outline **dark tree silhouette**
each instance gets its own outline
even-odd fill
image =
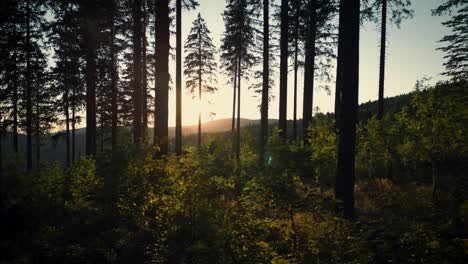
[[[185,60],[185,67],[184,74],[187,76],[186,87],[193,96],[198,92],[198,98],[201,108],[202,92],[214,93],[217,89],[213,86],[216,82],[216,70],[217,66],[214,55],[215,55],[216,49],[212,42],[210,35],[210,32],[200,14],[199,13],[197,18],[193,23],[191,30],[188,36],[184,47],[187,53]],[[199,109],[198,126],[198,147],[201,148],[201,109]]]
[[[359,68],[359,38],[360,16],[360,0],[340,0],[340,8],[339,41],[343,44],[338,46],[339,50],[338,62],[341,66],[341,71],[337,79],[341,78],[341,106],[342,110],[340,114],[338,151],[337,172],[335,183],[335,196],[337,200],[337,211],[346,218],[350,219],[354,218],[354,191],[355,169],[355,153],[356,129],[358,102]]]
[[[154,143],[159,149],[156,154],[157,157],[168,154],[168,103],[169,81],[169,71],[168,67],[169,61],[169,51],[170,47],[169,40],[170,35],[169,4],[169,0],[162,0],[157,2],[155,9],[155,29],[156,47],[155,58],[156,68],[156,75],[155,120]]]
[[[263,58],[263,63],[261,101],[261,108],[260,149],[260,164],[263,164],[264,160],[265,148],[267,142],[268,136],[268,117],[269,101],[270,97],[269,93],[270,79],[270,36],[269,9],[269,0],[263,0]]]
[[[380,54],[379,77],[378,102],[378,109],[377,116],[380,120],[383,117],[384,107],[383,103],[384,99],[385,73],[386,48],[387,46],[387,22],[389,21],[396,24],[399,28],[403,19],[411,18],[413,15],[413,11],[411,8],[411,0],[376,0],[372,2],[364,2],[365,5],[362,12],[364,19],[370,19],[377,22],[380,17]]]
[[[252,0],[232,0],[227,5],[226,9],[223,14],[224,18],[225,26],[221,49],[222,51],[221,58],[223,62],[223,67],[228,74],[235,74],[233,77],[237,86],[237,94],[234,94],[234,102],[237,95],[237,125],[235,145],[236,160],[240,160],[240,114],[241,82],[242,77],[247,77],[246,73],[255,63],[257,59],[252,50],[255,45],[255,38],[256,30],[253,25],[255,17],[258,17],[257,9],[259,6],[258,1]]]
[[[313,100],[313,95],[315,72],[315,58],[316,54],[315,47],[316,47],[317,15],[316,9],[317,9],[317,0],[309,0],[306,10],[307,10],[306,29],[306,49],[304,71],[304,81],[303,104],[303,109],[302,130],[304,144],[308,144],[308,136],[307,127],[311,124],[312,120]]]
[[[466,81],[468,78],[468,48],[467,44],[468,38],[468,28],[467,24],[468,16],[468,6],[466,1],[462,0],[448,0],[433,11],[433,15],[437,15],[450,14],[451,18],[442,24],[451,29],[452,33],[443,37],[440,41],[441,42],[447,45],[437,49],[447,53],[444,57],[447,61],[444,63],[445,71],[443,74],[450,77],[455,81]],[[452,15],[452,12],[456,13]]]
[[[279,99],[279,125],[280,133],[285,140],[287,137],[287,98],[288,76],[288,50],[289,18],[289,5],[288,0],[281,0],[281,20],[280,53],[280,85],[279,92],[280,90]]]
[[[86,64],[85,68],[86,96],[86,154],[92,156],[96,154],[96,78],[97,80],[96,71],[96,59],[98,32],[98,8],[95,1],[89,0],[80,0],[80,11],[82,35],[82,44],[84,51]]]
[[[134,0],[132,6],[133,28],[133,80],[132,84],[133,88],[133,136],[134,142],[137,147],[142,143],[142,94],[143,96],[142,87],[142,60],[141,62],[142,54],[142,21],[143,16],[142,9],[142,0]]]

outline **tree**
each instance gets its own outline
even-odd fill
[[[189,9],[194,8],[198,3],[193,0],[188,0],[184,1],[180,0],[176,0],[176,121],[175,144],[176,154],[181,156],[182,150],[182,91],[182,52],[182,31],[181,27],[182,23],[182,2],[184,2],[184,6]]]
[[[254,65],[257,59],[252,50],[255,45],[255,36],[257,32],[253,26],[257,15],[258,1],[252,0],[233,0],[228,3],[223,15],[225,26],[221,49],[222,50],[221,59],[226,73],[231,74],[237,86],[237,127],[235,145],[236,160],[240,160],[240,117],[241,77],[247,77],[246,71]]]
[[[371,5],[364,8],[362,16],[377,20],[378,16],[374,14],[380,11],[381,32],[380,43],[380,63],[379,70],[378,111],[377,116],[379,120],[383,117],[384,105],[383,106],[384,99],[385,65],[385,61],[387,41],[387,25],[388,7],[390,7],[390,22],[395,23],[399,28],[403,19],[411,18],[413,15],[413,11],[411,8],[411,0],[375,0]]]
[[[199,13],[197,18],[193,23],[192,28],[188,36],[184,47],[188,53],[185,58],[185,67],[184,74],[187,76],[186,87],[193,96],[198,88],[198,98],[201,108],[202,92],[214,93],[217,89],[212,85],[216,83],[216,71],[217,65],[214,57],[216,49],[212,42],[209,31],[203,18]],[[198,147],[201,148],[201,109],[199,109],[198,130]]]
[[[289,5],[288,0],[281,0],[281,27],[280,50],[280,84],[279,107],[279,127],[281,135],[285,140],[287,137],[287,97],[288,75],[288,54],[289,16]]]
[[[80,0],[80,12],[82,36],[82,45],[86,62],[85,71],[86,94],[85,98],[86,102],[86,155],[92,156],[96,154],[96,77],[96,58],[98,34],[99,30],[98,17],[98,6],[96,1],[86,0]]]
[[[303,119],[302,130],[304,145],[309,143],[308,137],[308,133],[307,128],[311,124],[312,120],[313,99],[313,95],[315,72],[316,41],[317,21],[317,11],[316,13],[317,5],[317,0],[309,0],[306,8],[307,12],[306,27],[306,49],[304,71],[304,81],[303,104]]]
[[[443,57],[447,60],[444,64],[445,68],[445,72],[442,74],[450,77],[455,81],[462,81],[468,79],[468,48],[466,44],[468,40],[468,29],[467,25],[468,15],[468,6],[464,0],[446,0],[444,4],[441,5],[433,11],[433,15],[451,14],[455,11],[457,15],[452,15],[448,21],[443,22],[444,25],[452,30],[452,34],[446,35],[439,41],[446,44],[446,46],[437,48],[447,54]]]
[[[263,0],[263,57],[262,88],[261,95],[262,93],[261,102],[261,117],[260,140],[260,164],[263,164],[265,157],[264,158],[265,148],[268,137],[268,113],[269,103],[270,69],[270,41],[269,18],[269,0]]]
[[[142,56],[142,35],[144,34],[142,30],[142,0],[134,0],[132,7],[133,29],[133,88],[133,136],[135,145],[138,146],[142,143],[142,99],[142,64],[141,60]]]
[[[76,115],[82,104],[82,100],[83,86],[81,80],[81,71],[82,65],[81,61],[82,53],[79,44],[79,22],[77,18],[78,8],[75,2],[65,1],[51,1],[49,4],[53,13],[53,18],[48,25],[49,33],[48,38],[48,42],[54,49],[54,57],[56,64],[52,71],[52,81],[57,91],[61,96],[57,108],[62,112],[65,119],[66,161],[67,167],[75,158],[75,133],[77,116]],[[71,145],[70,142],[70,125],[71,127]]]
[[[337,80],[341,85],[341,106],[342,110],[340,114],[338,151],[337,172],[335,183],[335,197],[337,200],[337,212],[341,214],[346,218],[351,219],[354,217],[354,199],[355,161],[355,151],[356,129],[358,102],[359,68],[359,38],[360,16],[360,0],[340,0],[340,7],[339,39],[338,52],[338,62],[341,66],[341,73],[337,76]]]
[[[155,9],[155,35],[156,41],[155,64],[156,74],[155,121],[154,144],[159,147],[156,156],[166,155],[168,152],[168,103],[169,81],[169,71],[168,67],[169,61],[169,51],[170,47],[169,40],[170,31],[169,29],[170,25],[169,14],[169,0],[162,0],[157,2]]]

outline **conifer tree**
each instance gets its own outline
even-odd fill
[[[338,150],[337,173],[335,181],[335,197],[337,201],[337,212],[341,214],[346,218],[350,219],[354,218],[354,192],[355,170],[355,154],[356,132],[358,101],[359,73],[359,38],[360,16],[360,0],[340,0],[339,42],[342,42],[338,46],[338,62],[341,66],[341,73],[337,76],[337,80],[341,85],[341,107],[339,129]]]
[[[257,31],[254,24],[257,22],[259,2],[255,0],[233,0],[228,2],[227,6],[223,14],[225,25],[225,30],[223,35],[221,48],[222,52],[221,57],[223,67],[226,73],[231,75],[237,86],[237,110],[237,127],[235,145],[236,160],[240,160],[240,114],[241,82],[242,77],[248,77],[248,70],[255,64],[258,59],[253,52]]]
[[[386,46],[387,48],[387,25],[388,19],[391,23],[395,23],[399,28],[403,19],[411,18],[413,14],[413,10],[411,8],[411,0],[376,0],[364,8],[363,13],[364,18],[370,18],[377,22],[378,18],[380,17],[380,55],[379,78],[378,101],[378,111],[377,116],[380,120],[383,117],[384,105],[383,106],[384,98],[385,74]],[[380,12],[380,16],[376,14]],[[387,17],[390,13],[389,19]]]
[[[468,45],[466,44],[468,41],[468,5],[466,1],[462,0],[446,0],[445,3],[440,5],[433,11],[433,15],[440,15],[447,14],[452,15],[448,21],[443,22],[443,25],[451,29],[452,33],[443,37],[440,42],[445,43],[447,45],[437,49],[447,53],[444,57],[447,61],[444,63],[445,69],[443,75],[451,77],[455,81],[464,81],[468,80]]]
[[[281,0],[281,19],[280,54],[280,74],[279,103],[279,126],[280,134],[284,140],[287,138],[287,99],[288,77],[288,58],[289,56],[288,51],[289,23],[289,0]]]
[[[168,0],[162,0],[157,2],[155,9],[155,34],[156,44],[155,58],[156,80],[155,111],[155,120],[154,143],[159,149],[156,154],[156,157],[166,155],[168,152],[168,105],[169,81],[169,51],[170,47],[169,40],[170,35],[169,2]]]
[[[202,92],[213,93],[218,89],[214,86],[216,83],[216,71],[217,65],[215,61],[215,57],[216,49],[212,42],[210,35],[210,32],[203,18],[199,13],[197,18],[193,23],[191,30],[188,36],[184,47],[187,53],[185,60],[185,67],[184,74],[187,76],[186,87],[194,98],[198,94],[199,107],[202,107]],[[201,109],[199,109],[198,126],[198,147],[201,148]]]

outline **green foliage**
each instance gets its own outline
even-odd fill
[[[7,160],[3,171],[0,216],[2,220],[0,244],[0,262],[87,263],[395,263],[462,263],[466,255],[468,234],[463,227],[468,225],[467,188],[463,168],[466,157],[465,118],[466,84],[454,83],[417,91],[406,108],[395,114],[389,114],[381,120],[372,118],[360,124],[358,129],[356,203],[358,221],[350,222],[334,215],[332,188],[336,164],[336,137],[334,121],[327,115],[317,114],[309,128],[310,144],[306,146],[299,142],[285,142],[275,130],[269,140],[266,153],[269,163],[259,168],[255,141],[247,129],[242,132],[240,164],[233,158],[231,137],[227,134],[209,134],[200,149],[187,145],[182,156],[169,156],[155,161],[152,148],[132,153],[105,153],[94,159],[81,159],[65,170],[57,164],[45,164],[34,174],[24,174],[24,162],[14,157]],[[433,197],[433,187],[429,183],[434,166],[439,177],[437,197]]]

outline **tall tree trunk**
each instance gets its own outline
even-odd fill
[[[197,145],[200,150],[201,144],[201,117],[202,97],[202,60],[201,41],[201,37],[200,30],[199,28],[198,35],[198,41],[199,39],[198,48],[198,66],[198,70],[199,98],[199,107],[198,128],[198,143]]]
[[[13,149],[16,154],[18,153],[18,93],[17,72],[17,66],[16,55],[16,51],[14,51],[13,64],[14,69],[13,72],[13,102],[13,113],[12,111],[13,117]]]
[[[267,143],[268,135],[268,119],[269,97],[269,79],[270,71],[269,67],[270,45],[269,40],[270,36],[269,31],[269,0],[263,0],[263,75],[262,88],[261,111],[260,148],[260,164],[262,165],[265,161],[265,148]]]
[[[235,116],[237,93],[237,71],[238,73],[237,65],[237,61],[236,63],[233,81],[233,101],[232,118],[232,133],[234,136],[235,130],[235,126],[236,114]]]
[[[71,158],[72,164],[75,160],[76,144],[75,138],[76,126],[76,85],[73,85],[72,88],[72,98],[71,102],[72,106],[71,107],[72,113],[72,117],[71,124],[72,122],[71,143]]]
[[[40,102],[36,101],[36,129],[35,134],[36,152],[36,168],[39,169],[40,167],[40,163],[41,157],[40,153],[41,149],[40,134],[40,120],[39,103]],[[38,100],[37,97],[36,100]]]
[[[304,145],[309,145],[308,128],[312,121],[313,109],[313,95],[314,89],[315,67],[315,56],[316,34],[316,0],[311,0],[308,4],[307,10],[308,14],[308,18],[306,38],[306,52],[304,70],[304,81],[303,104],[303,119],[302,130]]]
[[[111,137],[111,143],[112,153],[115,155],[117,149],[118,117],[118,99],[117,76],[116,61],[115,38],[115,10],[116,6],[115,5],[115,1],[112,1],[111,14],[110,20],[111,26],[110,38],[111,74],[111,79],[112,103]]]
[[[380,56],[379,79],[379,88],[378,107],[378,111],[377,118],[380,119],[383,117],[384,107],[384,92],[385,70],[385,59],[386,43],[387,9],[387,0],[383,0],[382,3],[381,27],[381,35],[380,52]]]
[[[335,197],[337,201],[337,212],[348,219],[354,219],[354,192],[355,170],[355,149],[358,102],[359,68],[359,52],[360,0],[340,0],[340,8],[344,12],[340,12],[340,19],[343,23],[339,30],[339,38],[343,41],[340,47],[338,60],[342,67],[342,108],[339,125],[339,136],[338,151],[337,172],[335,186]]]
[[[26,123],[27,145],[27,170],[28,172],[32,170],[32,126],[32,90],[30,81],[31,75],[31,69],[30,65],[31,55],[31,23],[31,19],[30,0],[27,0],[26,7],[27,16],[26,21],[26,77],[25,75],[26,81]]]
[[[104,118],[103,119],[104,112],[103,107],[101,107],[100,112],[100,146],[100,152],[103,153],[104,151],[104,143],[105,135]],[[102,102],[104,102],[104,99],[102,99]]]
[[[298,39],[299,17],[296,13],[294,35],[294,92],[293,97],[294,95],[293,102],[293,139],[296,140],[297,138],[297,100],[298,78]]]
[[[342,101],[342,61],[338,60],[337,61],[336,72],[335,95],[335,110],[334,108],[335,116],[335,128],[338,129],[341,115]],[[338,38],[338,42],[337,57],[340,57],[343,49],[343,39]],[[339,31],[343,31],[344,29],[344,23],[343,19],[339,19]],[[339,12],[339,17],[343,17],[344,15],[344,11],[340,7]]]
[[[175,146],[176,154],[181,156],[182,150],[182,89],[182,31],[181,33],[182,27],[182,0],[176,0],[176,121],[175,142]]]
[[[236,160],[240,163],[240,115],[241,95],[241,78],[242,74],[241,69],[241,58],[239,53],[237,68],[238,80],[237,79],[238,90],[237,95],[238,93],[237,108],[237,129],[236,148]]]
[[[69,104],[69,96],[68,75],[68,70],[65,70],[65,75],[64,82],[65,92],[63,98],[65,104],[64,105],[64,113],[65,117],[66,133],[65,137],[66,143],[66,166],[69,167],[70,165],[71,158],[70,153],[70,125]],[[66,67],[69,67],[68,66],[66,62]]]
[[[280,43],[280,84],[279,107],[279,124],[280,134],[284,140],[287,138],[287,103],[288,69],[288,33],[289,7],[288,0],[281,0],[281,28],[280,32],[281,36]]]
[[[169,19],[169,0],[159,0],[156,9],[155,29],[156,41],[156,90],[155,103],[156,107],[155,116],[156,125],[155,129],[154,140],[155,145],[159,146],[159,150],[156,154],[156,158],[168,153],[168,101],[169,79],[169,73],[168,69],[169,59],[169,28],[170,24]]]
[[[142,69],[141,59],[142,35],[142,0],[134,0],[132,5],[133,25],[133,134],[134,144],[138,147],[140,147],[142,136],[142,116],[141,109],[142,111],[141,102],[141,89],[142,81],[141,77]]]
[[[86,74],[85,78],[86,80],[86,134],[86,155],[93,156],[96,154],[96,46],[97,46],[95,37],[96,25],[96,20],[94,12],[96,12],[96,6],[94,2],[90,0],[82,0],[80,8],[81,14],[83,20],[82,24],[83,30],[83,42],[85,46]]]
[[[142,134],[143,142],[147,141],[148,114],[148,107],[147,76],[147,38],[146,34],[147,20],[147,15],[146,0],[144,0],[143,5],[143,14],[142,37],[142,68],[141,66],[142,72],[142,87],[141,91],[142,101]]]

